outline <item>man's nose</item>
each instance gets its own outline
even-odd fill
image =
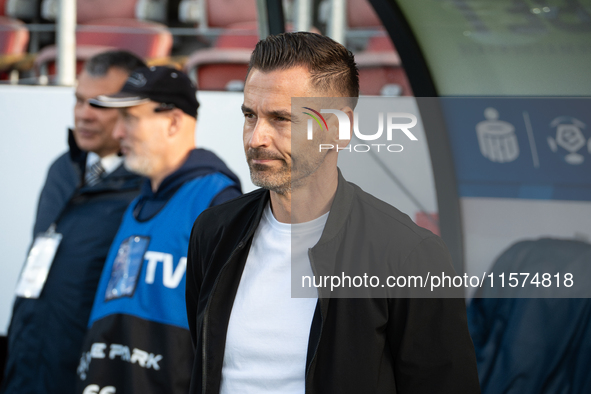
[[[263,147],[267,147],[270,145],[272,137],[273,129],[267,121],[263,119],[259,119],[256,124],[252,132],[249,143],[250,147],[254,148]]]
[[[120,116],[119,116],[113,128],[112,135],[113,139],[122,139],[125,135],[125,126]]]

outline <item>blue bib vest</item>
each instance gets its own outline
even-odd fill
[[[234,183],[222,173],[214,173],[186,182],[155,216],[144,222],[138,221],[132,213],[139,200],[131,203],[124,215],[119,230],[112,243],[96,294],[78,371],[79,378],[78,393],[93,384],[100,388],[113,387],[107,392],[120,393],[154,393],[158,392],[177,393],[188,391],[193,352],[188,327],[185,302],[186,260],[189,238],[194,221],[203,210],[209,207],[213,198],[220,192]]]

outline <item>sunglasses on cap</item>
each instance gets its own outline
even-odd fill
[[[154,112],[157,113],[164,112],[172,110],[176,108],[174,104],[162,103],[160,103],[155,109],[154,107]]]

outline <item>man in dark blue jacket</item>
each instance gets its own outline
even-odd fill
[[[113,134],[120,140],[127,168],[148,178],[144,184],[140,196],[130,204],[114,239],[100,279],[78,368],[79,381],[76,393],[183,394],[188,393],[193,354],[185,307],[185,275],[189,237],[194,220],[204,209],[241,195],[239,180],[214,153],[195,147],[195,131],[198,105],[195,87],[185,73],[166,67],[152,67],[135,70],[118,95],[101,96],[90,102],[94,105],[120,108],[120,117]]]
[[[127,171],[122,164],[118,141],[111,136],[117,117],[117,111],[97,109],[89,106],[88,99],[98,95],[117,92],[133,69],[143,65],[143,61],[129,52],[116,51],[100,54],[89,60],[79,78],[76,90],[75,127],[69,131],[69,151],[57,159],[50,168],[39,201],[33,236],[38,236],[51,228],[62,237],[44,285],[37,298],[16,297],[8,336],[8,359],[1,393],[5,394],[50,393],[68,394],[74,391],[75,371],[83,338],[97,285],[108,250],[126,207],[137,194],[140,186],[140,177]]]

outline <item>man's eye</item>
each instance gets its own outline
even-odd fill
[[[256,116],[254,114],[250,113],[244,113],[244,117],[248,119],[252,119]]]

